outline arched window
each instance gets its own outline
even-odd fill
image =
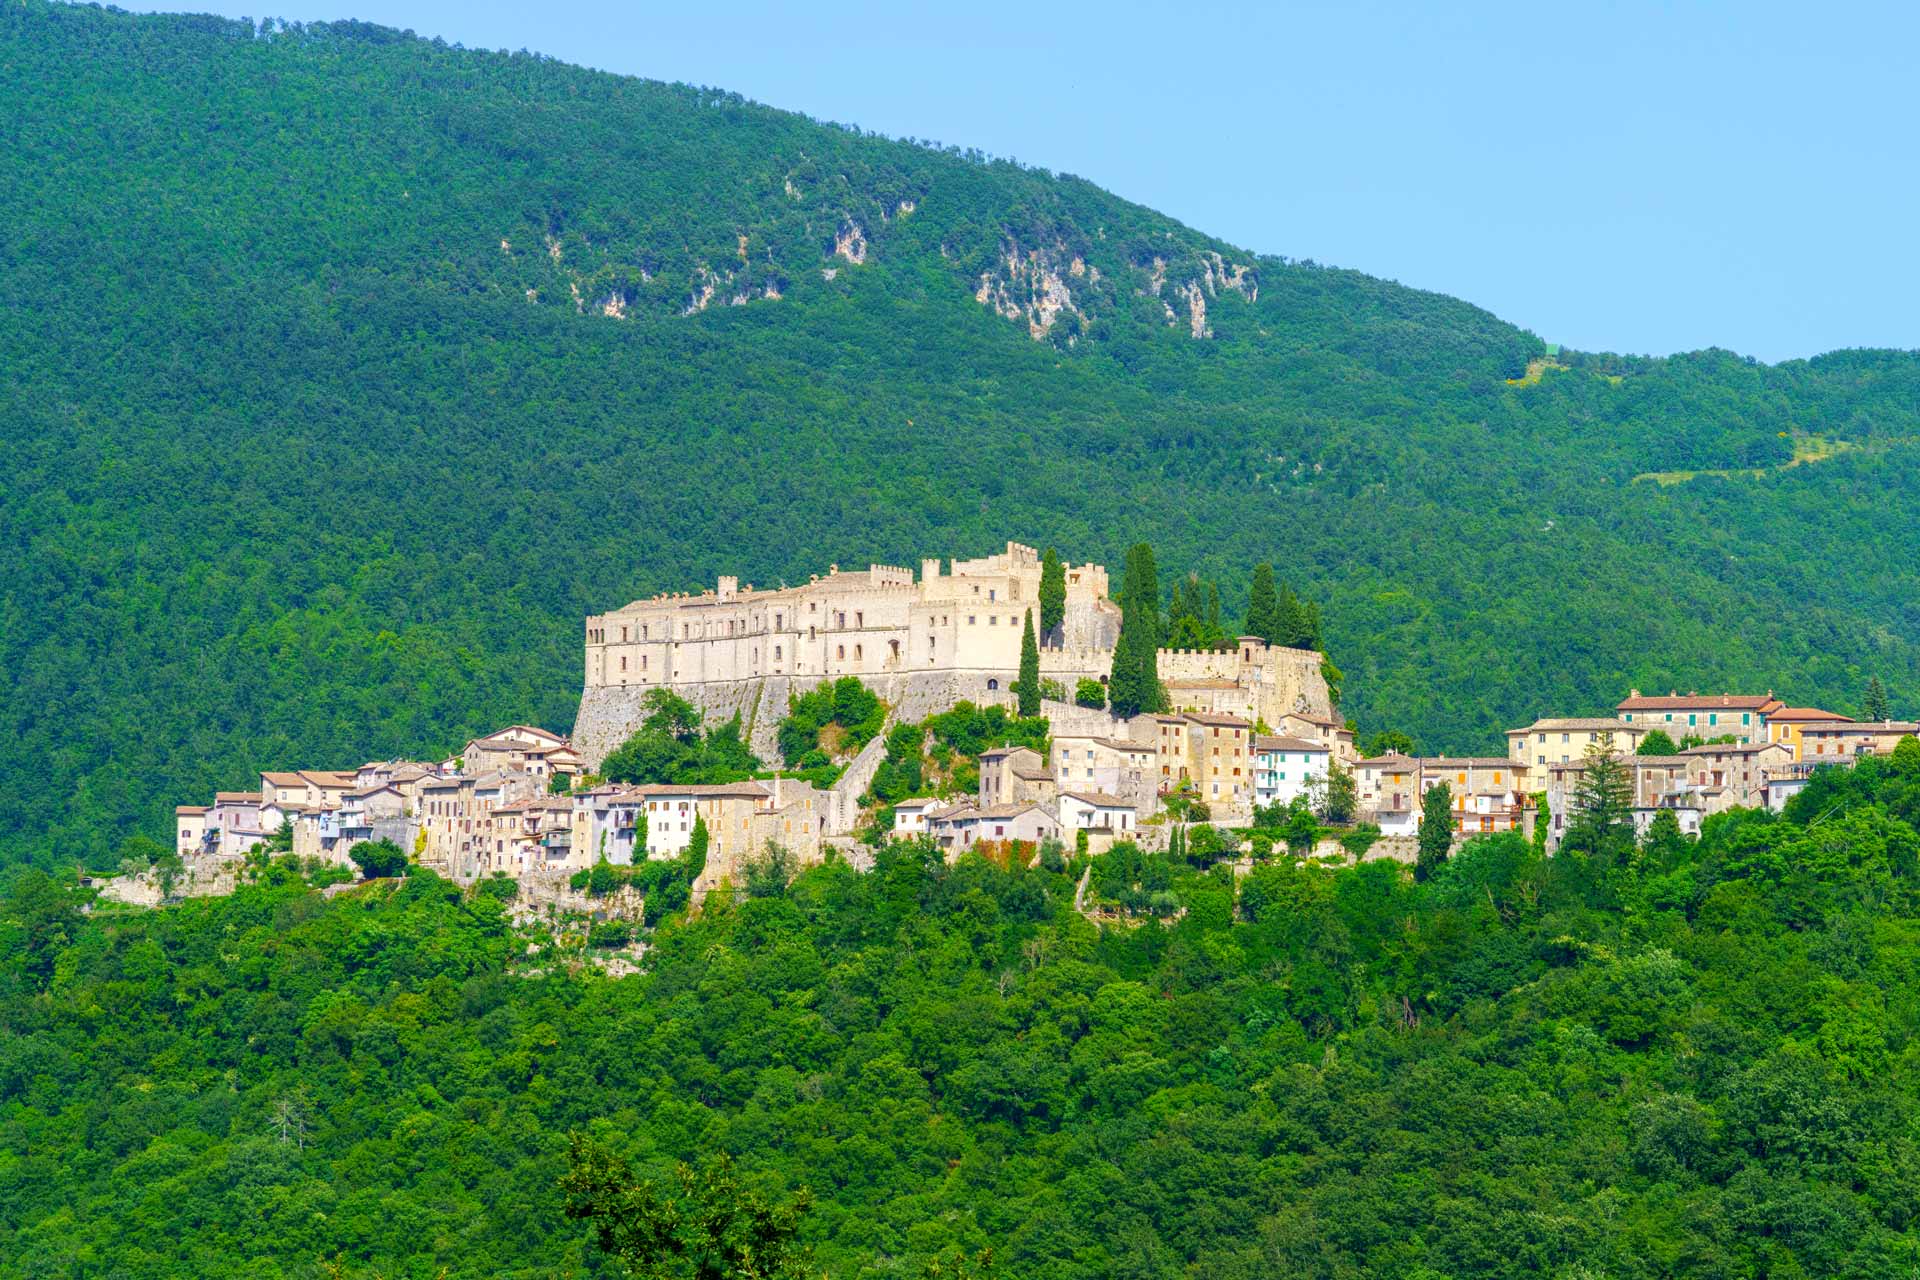
[[[840,659],[845,659],[845,645],[836,646],[836,657]]]
[[[998,679],[993,678],[989,678],[987,682],[987,689],[990,691],[997,691],[999,687]]]

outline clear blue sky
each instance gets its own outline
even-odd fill
[[[959,3],[666,4],[479,0],[280,0],[285,10],[217,0],[220,13],[291,19],[357,17],[476,47],[524,48],[621,73],[718,86],[776,106],[885,133],[966,145],[1085,178],[1246,248],[1355,268],[1466,298],[1549,339],[1587,349],[1663,353],[1716,344],[1772,361],[1850,345],[1920,347],[1920,240],[1917,235],[1920,8],[1913,5],[1369,3],[1287,4]]]

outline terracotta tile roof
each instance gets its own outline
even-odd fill
[[[1635,691],[1616,705],[1618,711],[1669,710],[1757,710],[1779,702],[1773,695],[1702,695],[1696,694],[1680,695],[1674,692],[1664,696],[1644,696]]]
[[[220,791],[215,794],[216,803],[237,803],[244,804],[249,803],[258,804],[262,799],[262,793],[258,791],[244,792],[234,792]]]
[[[1195,712],[1184,716],[1189,722],[1215,727],[1251,728],[1250,722],[1238,717],[1221,713]]]
[[[1646,732],[1643,728],[1615,718],[1587,717],[1569,718],[1543,718],[1524,728],[1508,730],[1506,735],[1510,737],[1531,732],[1552,731],[1608,731],[1631,734]]]
[[[771,797],[771,790],[763,783],[749,781],[730,784],[644,784],[631,788],[628,795],[643,797],[686,797],[691,799],[714,798],[748,798],[765,799]]]
[[[210,811],[208,806],[179,805],[175,809],[176,815],[186,816],[191,815],[202,815]]]
[[[1033,803],[1019,803],[991,807],[973,809],[968,817],[981,820],[1002,820],[1014,818],[1033,810],[1038,810],[1044,814],[1045,810]]]
[[[1782,707],[1767,713],[1768,722],[1787,722],[1816,721],[1840,723],[1850,722],[1850,717],[1810,707]]]
[[[469,745],[527,746],[532,744],[518,743],[504,737],[515,732],[536,735],[542,739],[549,739],[558,744],[565,744],[568,740],[564,736],[535,726],[516,724],[474,739]]]
[[[1255,736],[1254,747],[1255,752],[1272,751],[1308,751],[1326,754],[1330,748],[1322,742],[1281,735]]]
[[[1131,810],[1135,808],[1133,803],[1122,798],[1098,791],[1076,791],[1063,792],[1063,797],[1071,797],[1101,808],[1118,808]]]

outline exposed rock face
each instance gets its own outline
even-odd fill
[[[1183,291],[1187,301],[1191,336],[1196,339],[1212,337],[1212,331],[1207,322],[1207,307],[1206,296],[1197,282],[1189,282]]]
[[[1078,323],[1087,319],[1067,285],[1068,278],[1085,276],[1085,264],[1081,258],[1067,254],[1064,244],[1023,251],[1016,242],[1009,242],[996,268],[980,274],[974,299],[1005,318],[1026,321],[1030,337],[1039,340],[1048,336],[1063,313],[1072,315]]]
[[[868,241],[862,228],[856,223],[849,223],[836,234],[835,245],[835,255],[857,265],[866,263],[868,251]]]
[[[1104,285],[1100,268],[1059,239],[1037,248],[1024,247],[1017,239],[1008,239],[994,267],[979,274],[974,292],[975,301],[1008,319],[1025,321],[1034,340],[1055,336],[1063,316],[1073,319],[1064,329],[1070,343],[1093,316],[1112,310],[1117,303],[1111,285]],[[1257,272],[1251,265],[1228,263],[1219,252],[1209,250],[1170,260],[1159,253],[1136,265],[1136,295],[1160,298],[1167,324],[1174,325],[1184,315],[1190,335],[1197,340],[1213,337],[1210,308],[1221,295],[1232,293],[1252,304],[1258,297]]]
[[[720,277],[713,274],[713,268],[703,265],[694,273],[693,294],[687,298],[687,309],[679,314],[689,316],[698,311],[706,311],[708,303],[713,302],[713,292],[720,282]]]

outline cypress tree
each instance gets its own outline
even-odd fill
[[[1115,714],[1128,717],[1162,708],[1164,695],[1157,676],[1157,653],[1160,625],[1157,574],[1150,545],[1140,542],[1128,551],[1120,600],[1123,616],[1109,684],[1109,703]]]
[[[1066,592],[1064,566],[1055,550],[1049,546],[1043,554],[1038,595],[1040,614],[1040,631],[1050,644],[1060,644],[1064,618]]]
[[[1023,717],[1037,716],[1041,709],[1039,665],[1039,653],[1035,635],[1032,610],[1027,610],[1025,617],[1018,682],[1018,712]]]
[[[1417,832],[1417,853],[1414,871],[1416,881],[1425,881],[1447,860],[1453,839],[1451,787],[1442,781],[1425,791]]]
[[[1288,647],[1300,647],[1306,628],[1304,609],[1289,585],[1283,585],[1280,589],[1279,601],[1276,610],[1276,644]]]
[[[1863,699],[1862,719],[1869,722],[1883,722],[1891,719],[1889,702],[1883,685],[1878,676],[1870,677]]]
[[[1277,600],[1272,564],[1261,561],[1253,570],[1248,606],[1242,634],[1257,636],[1272,644],[1277,642]]]
[[[1210,645],[1217,647],[1224,643],[1225,639],[1222,623],[1221,604],[1217,584],[1210,581],[1207,585],[1206,629]]]

